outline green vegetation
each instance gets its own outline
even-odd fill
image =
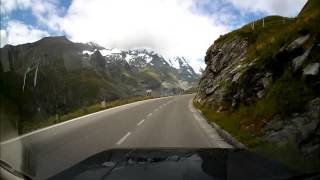
[[[106,102],[105,107],[102,107],[100,103],[85,107],[79,109],[59,116],[54,116],[47,119],[42,119],[38,118],[30,119],[27,121],[23,121],[19,124],[20,126],[20,130],[19,134],[23,134],[42,128],[62,122],[75,118],[89,114],[103,110],[111,108],[118,106],[144,100],[155,98],[156,97],[146,96],[141,96],[137,97],[125,98],[108,102]]]
[[[5,128],[1,128],[0,135],[0,141],[14,137],[17,135],[15,128],[20,120],[19,111],[19,110],[15,104],[4,96],[3,97],[0,93],[0,121],[0,127],[7,127]]]
[[[310,100],[316,96],[312,89],[309,88],[302,79],[292,77],[294,75],[288,71],[286,71],[279,80],[272,84],[266,97],[259,101],[255,107],[255,113],[261,116],[265,115],[270,116],[281,113],[284,114],[291,114],[291,113],[304,111],[304,107],[306,102]]]
[[[313,157],[314,156],[307,157],[303,157],[294,145],[287,142],[282,141],[275,143],[268,142],[263,140],[261,136],[262,134],[262,128],[267,121],[267,119],[256,119],[257,115],[255,112],[256,109],[260,109],[262,107],[246,107],[242,106],[235,112],[219,112],[213,111],[210,107],[206,106],[202,106],[196,102],[194,102],[194,106],[199,109],[205,116],[209,122],[214,122],[222,128],[228,132],[235,138],[239,141],[244,144],[250,149],[268,158],[281,162],[294,169],[306,172],[314,172],[320,170],[320,160]]]
[[[249,109],[247,108],[240,108],[239,111],[235,112],[217,112],[213,110],[208,106],[202,106],[194,101],[194,106],[199,109],[200,109],[202,113],[206,116],[209,121],[217,123],[220,127],[224,129],[231,134],[231,135],[244,144],[249,147],[254,147],[257,142],[256,138],[259,133],[259,132],[256,127],[257,125],[250,121],[251,117],[247,115],[249,115]]]

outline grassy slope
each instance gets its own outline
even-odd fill
[[[283,142],[275,143],[266,142],[260,138],[261,132],[261,128],[264,124],[264,120],[256,122],[250,121],[251,117],[251,112],[255,112],[248,108],[240,108],[238,111],[230,113],[231,112],[217,112],[206,106],[202,106],[194,102],[194,106],[200,110],[208,120],[210,122],[215,122],[222,128],[231,134],[235,138],[244,144],[250,149],[258,153],[271,159],[276,160],[285,164],[293,169],[306,172],[312,172],[320,170],[320,160],[312,157],[302,157],[300,153],[296,149],[293,144]]]
[[[267,143],[262,141],[260,137],[263,133],[263,126],[276,114],[280,114],[285,115],[302,110],[306,102],[311,99],[320,96],[319,92],[315,91],[310,83],[306,82],[301,76],[297,76],[290,68],[285,68],[268,88],[266,96],[264,98],[249,106],[241,104],[238,108],[231,112],[217,112],[209,107],[196,105],[204,114],[209,120],[215,122],[249,147],[270,157],[283,162],[294,168],[305,170],[320,170],[320,160],[313,160],[312,157],[307,158],[301,157],[299,153],[295,151],[292,144],[280,142],[276,144]],[[243,37],[248,38],[250,44],[245,63],[248,63],[254,59],[260,58],[254,68],[261,69],[266,68],[271,69],[275,69],[279,67],[281,63],[277,57],[280,48],[287,45],[298,37],[305,34],[311,34],[311,39],[309,42],[319,41],[320,17],[320,12],[317,7],[320,7],[320,1],[316,0],[311,0],[305,7],[297,18],[285,18],[277,16],[273,16],[265,18],[265,28],[262,27],[262,20],[255,21],[255,30],[252,32],[251,23],[218,39],[215,43],[221,43],[236,35]],[[306,62],[312,62],[319,61],[319,52],[311,52],[310,58]],[[308,43],[302,48],[307,48],[312,44]],[[288,67],[288,64],[282,66]]]

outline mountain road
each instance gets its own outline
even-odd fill
[[[3,142],[1,142],[1,158],[13,166],[26,172],[37,179],[46,179],[58,173],[92,155],[99,152],[114,148],[171,148],[169,147],[204,148],[210,147],[217,148],[232,148],[232,146],[225,142],[192,105],[192,100],[195,95],[181,95],[154,99],[137,102],[101,111],[71,120],[26,134]]]

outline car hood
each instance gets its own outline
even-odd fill
[[[269,160],[254,153],[246,150],[236,149],[171,149],[114,149],[102,152],[94,155],[66,170],[48,179],[51,180],[61,180],[65,179],[72,180],[95,180],[93,179],[102,180],[142,180],[146,179],[161,180],[167,180],[171,179],[180,180],[193,180],[226,179],[230,180],[237,179],[286,179],[297,174],[288,168],[274,161]]]

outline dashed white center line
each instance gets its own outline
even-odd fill
[[[138,126],[139,126],[146,120],[144,119],[140,121],[137,125]]]
[[[150,113],[146,116],[148,117],[152,116],[152,113]]]
[[[131,132],[129,132],[121,138],[121,139],[115,144],[120,145],[131,135]]]

